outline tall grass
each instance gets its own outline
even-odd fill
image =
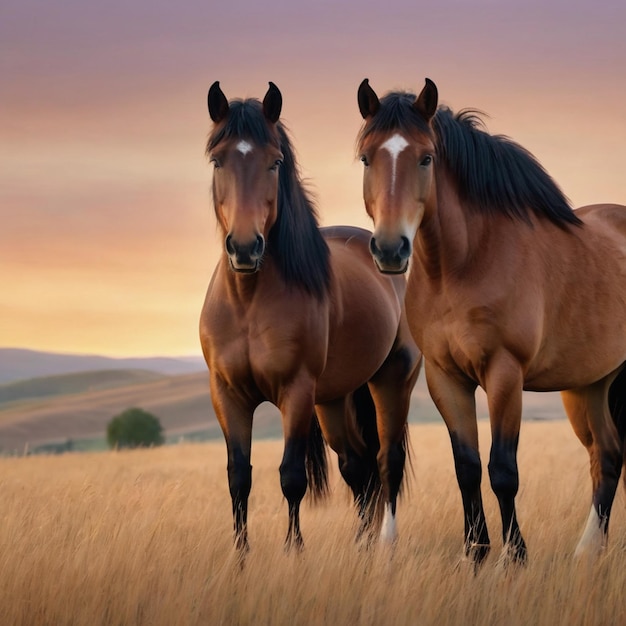
[[[278,471],[282,450],[281,442],[255,442],[253,449],[253,488],[250,503],[250,554],[241,570],[232,548],[232,527],[223,444],[186,444],[150,450],[0,459],[0,624],[170,625],[181,624],[534,624],[626,624],[626,514],[621,487],[615,504],[609,550],[597,563],[576,563],[571,557],[590,508],[590,484],[586,454],[565,422],[523,424],[519,458],[521,477],[518,512],[530,553],[529,565],[521,571],[503,571],[497,564],[501,533],[497,505],[485,479],[484,492],[493,550],[478,576],[461,560],[462,514],[447,434],[441,425],[421,425],[412,428],[415,476],[399,508],[399,541],[394,549],[359,550],[354,541],[356,522],[347,491],[336,472],[332,476],[333,495],[322,507],[303,506],[302,525],[306,546],[302,554],[284,554],[282,544],[287,524],[287,508],[280,492]],[[489,439],[486,424],[480,424],[483,453],[488,453]]]

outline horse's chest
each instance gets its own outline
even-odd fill
[[[459,371],[476,380],[481,380],[489,356],[499,346],[500,336],[497,330],[497,315],[493,309],[488,306],[464,306],[459,302],[434,298],[407,299],[407,313],[412,334],[427,360],[447,371]]]
[[[271,401],[282,386],[290,381],[301,367],[305,367],[321,371],[324,362],[314,363],[314,355],[319,351],[319,345],[324,343],[319,336],[315,346],[308,345],[318,334],[312,328],[308,334],[297,317],[290,319],[284,317],[278,320],[273,316],[258,315],[233,323],[227,332],[222,331],[214,351],[216,364],[220,371],[225,373],[234,386],[246,382],[257,387]]]

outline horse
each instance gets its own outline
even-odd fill
[[[492,440],[488,466],[490,482],[498,501],[502,520],[502,562],[519,566],[527,562],[527,549],[514,508],[519,482],[516,458],[522,411],[522,390],[561,391],[564,406],[574,431],[589,453],[592,488],[592,507],[574,555],[595,558],[607,544],[609,518],[624,459],[626,415],[626,207],[610,204],[587,206],[574,211],[562,191],[531,153],[507,137],[488,134],[478,111],[464,110],[456,114],[438,103],[438,87],[428,78],[418,96],[408,92],[390,92],[380,99],[366,78],[359,86],[357,100],[364,122],[356,143],[364,165],[363,194],[365,207],[375,226],[369,247],[379,271],[392,275],[409,269],[405,304],[411,332],[423,354],[428,389],[448,428],[464,513],[464,556],[477,568],[489,553],[490,543],[481,494],[481,470],[476,419],[475,392],[479,385],[486,391]]]
[[[214,166],[212,190],[216,219],[224,240],[221,256],[210,282],[200,317],[201,346],[209,370],[212,401],[225,438],[236,547],[247,552],[249,546],[247,526],[248,498],[251,488],[251,438],[254,410],[263,400],[275,404],[281,412],[285,448],[280,468],[280,484],[288,505],[289,523],[284,547],[302,549],[303,542],[298,513],[308,485],[315,496],[322,497],[328,490],[324,439],[338,455],[340,473],[351,489],[360,515],[359,537],[373,537],[378,530],[382,541],[396,540],[396,501],[403,479],[407,448],[407,418],[411,393],[419,372],[422,358],[410,334],[404,310],[405,277],[385,277],[376,270],[369,253],[370,231],[344,226],[319,229],[315,207],[302,182],[291,141],[281,120],[282,92],[271,82],[262,102],[256,99],[228,100],[216,81],[208,91],[208,110],[213,123],[205,152]]]

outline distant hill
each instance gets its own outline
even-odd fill
[[[0,385],[0,408],[5,408],[7,404],[28,400],[33,400],[100,390],[138,383],[156,380],[164,377],[164,375],[150,370],[132,370],[101,370],[75,373],[21,380]]]
[[[122,371],[118,370],[109,377],[109,372],[94,372],[35,379],[4,387],[22,392],[22,397],[0,405],[0,454],[21,453],[27,444],[31,450],[52,442],[98,438],[104,439],[107,424],[112,417],[129,407],[138,406],[156,415],[170,439],[184,436],[194,438],[200,431],[203,438],[221,438],[222,434],[210,400],[208,372],[173,376],[158,375],[152,372]],[[282,436],[281,420],[277,409],[268,403],[264,403],[255,411],[254,434],[256,438],[272,438]],[[40,397],[31,397],[43,388],[47,395]]]
[[[94,355],[79,355],[44,352],[12,348],[0,348],[0,384],[29,379],[72,373],[105,370],[123,370],[131,369],[148,370],[166,375],[178,375],[203,371],[207,371],[202,356],[127,358],[113,358]]]
[[[211,405],[207,373],[201,373],[176,376],[165,376],[152,373],[144,377],[145,372],[137,377],[137,372],[128,371],[125,380],[122,371],[118,370],[113,378],[107,378],[106,372],[70,375],[29,381],[20,386],[27,394],[29,388],[46,388],[47,396],[42,398],[23,398],[0,406],[0,451],[7,452],[22,450],[27,443],[32,447],[39,444],[56,440],[104,437],[106,425],[113,416],[130,407],[139,406],[155,414],[160,420],[165,430],[174,432],[191,428],[219,428]],[[79,390],[90,378],[94,385],[89,389]],[[54,382],[61,384],[56,394],[51,387]],[[60,389],[72,389],[72,393],[61,394]],[[99,389],[96,380],[101,377],[102,383]]]
[[[174,376],[168,376],[149,371],[127,370],[99,371],[41,378],[0,386],[0,431],[0,455],[23,451],[26,445],[31,449],[52,442],[98,438],[104,439],[106,425],[113,416],[132,406],[139,406],[158,416],[170,440],[182,437],[223,438],[211,403],[208,379],[208,373],[205,369],[199,373]],[[554,393],[538,394],[524,393],[524,419],[552,419],[564,417],[559,395]],[[409,418],[412,423],[442,420],[428,395],[424,376],[422,374],[413,393]],[[255,413],[253,432],[255,438],[283,437],[281,419],[277,409],[268,403],[263,403]],[[477,392],[477,410],[479,418],[486,418],[487,412],[484,392]],[[415,450],[419,451],[419,442],[412,442]]]

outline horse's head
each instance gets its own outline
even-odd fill
[[[232,269],[237,272],[252,273],[258,270],[263,256],[269,231],[276,220],[278,195],[279,169],[283,159],[278,131],[276,127],[282,107],[282,95],[272,82],[261,104],[258,100],[236,100],[229,103],[216,80],[210,88],[208,94],[208,109],[214,124],[207,146],[207,154],[214,165],[213,186],[213,196],[217,218],[225,237],[225,248]]]
[[[366,210],[374,223],[374,231],[370,244],[371,253],[379,270],[384,273],[402,273],[406,271],[413,247],[413,241],[424,215],[426,203],[434,192],[434,175],[435,145],[430,123],[437,109],[438,94],[435,84],[427,78],[425,86],[419,96],[405,93],[391,93],[380,100],[365,78],[358,89],[358,105],[365,122],[359,138],[358,150],[364,166],[363,192]]]

